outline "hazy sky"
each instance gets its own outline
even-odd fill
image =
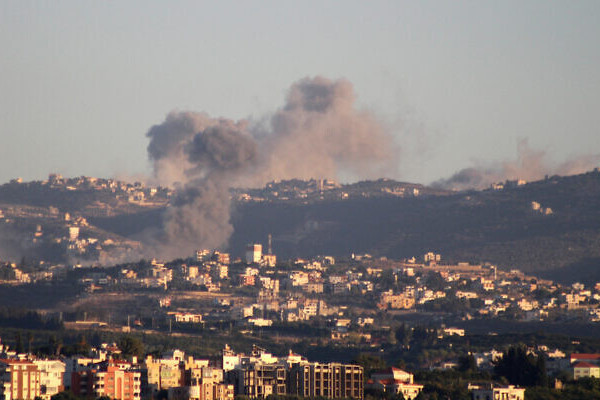
[[[0,0],[0,184],[18,176],[26,180],[45,179],[51,171],[68,176],[132,176],[150,174],[145,133],[173,110],[204,111],[214,117],[261,119],[282,106],[289,85],[305,77],[345,78],[353,83],[360,107],[374,111],[391,130],[404,151],[398,161],[400,174],[390,178],[425,183],[447,176],[478,161],[515,159],[519,140],[528,139],[531,148],[545,152],[557,163],[583,154],[600,154],[600,1],[301,1],[50,1]]]

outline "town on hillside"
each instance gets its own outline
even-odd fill
[[[564,328],[579,327],[593,332],[599,320],[600,283],[590,288],[580,283],[565,286],[515,270],[503,271],[490,264],[445,263],[442,255],[434,252],[404,260],[379,259],[368,254],[352,254],[345,259],[325,255],[306,259],[278,260],[268,237],[267,244],[252,243],[245,247],[244,257],[233,259],[229,254],[215,250],[198,250],[193,258],[164,261],[154,259],[105,267],[43,263],[33,265],[4,262],[0,266],[2,306],[0,328],[4,339],[2,364],[5,399],[49,398],[67,393],[78,397],[205,399],[301,397],[346,398],[434,398],[432,394],[450,390],[455,398],[524,398],[526,391],[547,390],[567,397],[591,379],[600,377],[600,343],[581,334],[576,341]],[[448,385],[436,388],[434,381],[442,379]],[[27,334],[29,350],[21,343]],[[23,297],[29,290],[37,296]]]

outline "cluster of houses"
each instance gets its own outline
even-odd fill
[[[340,199],[344,200],[352,198],[385,197],[418,197],[424,190],[427,194],[431,189],[415,184],[402,183],[383,178],[376,181],[347,184],[340,184],[332,180],[324,179],[316,179],[304,180],[296,179],[268,182],[264,188],[246,189],[232,189],[233,196],[239,202],[300,202],[307,204],[312,202],[335,199]]]
[[[344,325],[362,327],[373,321],[377,325],[377,310],[417,310],[451,299],[461,300],[469,306],[455,311],[463,318],[495,318],[505,316],[510,318],[532,321],[567,318],[593,322],[600,321],[600,283],[590,288],[578,283],[567,286],[529,276],[517,270],[502,271],[493,266],[462,263],[454,265],[441,264],[441,255],[432,253],[424,254],[422,264],[413,259],[399,262],[376,260],[367,255],[356,255],[340,269],[333,257],[323,256],[310,259],[295,259],[283,269],[277,267],[276,257],[270,250],[263,254],[261,245],[253,244],[247,247],[245,258],[232,260],[229,254],[217,251],[201,250],[197,252],[195,262],[165,263],[153,260],[143,268],[132,265],[121,266],[119,271],[98,268],[82,269],[79,280],[89,291],[108,290],[115,286],[131,290],[149,288],[168,290],[175,280],[215,294],[215,302],[219,302],[217,309],[198,308],[193,310],[170,307],[164,313],[178,316],[177,322],[187,321],[199,323],[212,317],[268,326],[276,322],[309,321],[316,317],[332,318]],[[0,265],[0,279],[7,283],[21,284],[43,279],[60,279],[66,275],[66,267],[25,274],[14,264]],[[344,305],[330,303],[335,296],[357,294],[365,304],[362,315],[350,314]],[[235,300],[225,301],[222,295],[236,294],[238,289],[253,288],[254,298],[234,296]],[[343,322],[352,317],[349,325]],[[194,315],[190,320],[185,314]]]
[[[72,178],[65,178],[59,174],[50,174],[47,180],[39,182],[41,185],[48,186],[53,189],[61,189],[70,191],[85,190],[106,191],[114,194],[116,199],[124,199],[130,202],[141,203],[148,201],[158,202],[162,204],[173,194],[171,189],[160,187],[147,187],[141,182],[130,183],[113,179],[107,179],[83,176]]]
[[[42,360],[31,354],[19,354],[0,344],[0,398],[7,400],[32,400],[37,398],[46,400],[63,391],[70,391],[76,396],[96,398],[105,396],[117,400],[137,400],[145,398],[165,398],[171,400],[233,400],[238,394],[253,399],[263,399],[271,395],[308,397],[364,399],[366,393],[386,393],[390,395],[402,394],[403,398],[409,400],[415,399],[425,386],[415,382],[413,374],[395,367],[377,371],[366,377],[361,366],[336,362],[312,362],[291,351],[283,356],[276,356],[254,345],[250,354],[237,353],[226,345],[220,356],[203,359],[194,358],[179,350],[170,350],[158,357],[148,355],[143,359],[132,358],[125,362],[117,345],[104,344],[87,355]],[[542,345],[528,350],[537,353],[544,352],[548,360],[548,372],[553,373],[562,370],[569,370],[575,380],[583,378],[600,378],[600,354],[574,353],[567,357],[559,350],[550,350]],[[525,389],[509,385],[503,386],[491,384],[468,385],[474,400],[495,399],[523,400]],[[501,356],[501,352],[472,353],[479,369],[491,368],[492,362]]]
[[[134,250],[139,247],[139,243],[121,238],[116,235],[96,235],[97,229],[89,225],[85,217],[62,212],[55,206],[29,208],[25,206],[8,206],[0,210],[0,223],[15,227],[16,232],[23,231],[22,220],[37,222],[26,235],[24,230],[22,244],[33,249],[51,247],[64,251],[65,259],[91,260],[101,260],[109,254],[116,254]],[[56,197],[56,204],[60,204],[63,198],[73,201],[71,193],[88,193],[93,192],[92,196],[97,196],[96,201],[88,206],[88,214],[102,214],[108,216],[114,215],[114,206],[155,208],[166,205],[173,194],[173,190],[162,187],[149,187],[140,182],[130,183],[113,179],[104,179],[85,176],[66,178],[58,174],[50,174],[47,180],[24,183],[21,178],[11,180],[8,186],[8,190],[14,189],[20,195],[29,189],[33,195],[46,196],[50,193]]]
[[[451,296],[467,300],[472,299],[477,300],[477,308],[470,311],[469,317],[493,318],[508,313],[514,318],[529,321],[539,321],[555,318],[567,317],[571,319],[575,317],[592,322],[600,321],[600,309],[598,305],[600,298],[600,283],[590,288],[581,283],[575,283],[569,286],[565,286],[549,281],[526,275],[519,270],[501,271],[492,266],[471,265],[464,263],[453,265],[444,265],[430,261],[421,265],[414,262],[404,262],[394,270],[394,278],[417,276],[414,284],[404,286],[402,290],[397,291],[389,290],[380,292],[378,305],[379,309],[414,309],[426,303]],[[433,289],[428,287],[423,276],[434,273],[440,276],[444,282],[444,287]]]
[[[118,358],[120,351],[113,345],[105,345],[93,351],[93,356],[79,356],[57,359],[39,359],[30,354],[16,354],[5,347],[0,348],[0,398],[7,400],[32,400],[38,398],[48,400],[54,395],[62,391],[70,391],[76,396],[96,398],[105,396],[117,400],[138,400],[142,398],[167,398],[171,400],[233,400],[236,395],[242,395],[252,398],[265,398],[271,394],[310,397],[364,399],[364,384],[363,367],[352,364],[311,362],[299,355],[291,352],[283,357],[277,357],[254,345],[251,354],[236,353],[226,345],[221,357],[207,359],[197,359],[178,350],[170,350],[158,359],[149,355],[143,360],[122,361]]]
[[[277,200],[282,201],[298,199],[305,199],[323,196],[324,192],[332,191],[341,187],[341,185],[332,180],[324,179],[315,180],[317,179],[303,180],[296,179],[285,181],[275,181],[267,183],[265,187],[260,189],[233,189],[236,200],[240,202],[260,202]]]
[[[269,248],[264,254],[261,244],[250,244],[246,249],[244,258],[232,259],[229,254],[210,250],[199,250],[194,261],[166,263],[153,260],[145,266],[125,265],[118,270],[101,268],[82,268],[78,279],[89,291],[154,288],[168,290],[175,281],[215,294],[216,308],[181,309],[161,303],[164,315],[175,315],[178,322],[201,323],[211,318],[228,319],[252,325],[267,326],[277,322],[309,321],[316,317],[332,318],[336,325],[331,336],[338,338],[350,326],[358,328],[371,324],[378,325],[378,310],[419,310],[450,299],[460,299],[469,306],[455,311],[462,318],[495,318],[504,316],[528,321],[574,319],[592,322],[600,321],[600,284],[590,287],[577,283],[565,286],[524,274],[518,270],[502,271],[491,265],[474,265],[463,263],[452,265],[442,264],[440,255],[432,252],[425,254],[420,263],[415,259],[396,261],[375,259],[368,255],[355,255],[341,267],[332,256],[323,256],[310,259],[296,259],[286,264],[286,268],[279,268],[276,257]],[[48,265],[39,271],[25,273],[14,263],[0,264],[0,283],[25,284],[42,280],[62,280],[73,267]],[[358,294],[364,303],[361,315],[332,300],[340,295]],[[238,289],[251,288],[256,297],[236,296]],[[222,295],[233,295],[231,302],[225,300]],[[78,233],[73,231],[70,235],[75,239]]]
[[[518,270],[500,271],[494,266],[471,265],[466,263],[451,265],[440,264],[440,254],[429,253],[424,256],[425,263],[417,263],[414,259],[390,264],[389,268],[373,267],[369,256],[355,256],[355,260],[362,263],[363,268],[350,267],[342,272],[332,272],[328,268],[336,262],[331,256],[308,260],[296,260],[297,269],[278,274],[273,269],[254,264],[232,279],[240,286],[258,286],[262,294],[255,308],[263,308],[265,300],[276,298],[280,287],[286,289],[286,293],[296,293],[308,307],[300,308],[298,312],[286,312],[282,314],[281,321],[305,320],[318,315],[324,316],[337,315],[339,311],[334,307],[327,307],[327,296],[348,293],[368,294],[377,298],[376,307],[383,310],[408,310],[420,308],[430,302],[449,297],[475,301],[470,303],[471,309],[466,317],[492,318],[504,315],[527,321],[540,321],[549,319],[572,318],[576,317],[588,321],[600,321],[600,283],[589,289],[580,283],[566,286],[525,274]],[[391,278],[398,284],[392,289],[382,289],[381,281],[391,270]],[[442,284],[430,288],[427,277],[437,275]],[[269,309],[290,309],[280,302],[278,307],[271,303],[266,304]],[[320,298],[316,313],[304,312],[308,309],[315,309],[313,297]]]

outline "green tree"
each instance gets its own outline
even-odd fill
[[[401,324],[399,328],[396,331],[396,338],[399,344],[404,348],[409,348],[409,347],[411,340],[412,334],[412,330],[404,324]]]
[[[17,353],[17,354],[22,353],[24,352],[24,348],[22,339],[21,334],[22,333],[18,332],[17,331],[15,339],[16,343],[15,349]]]
[[[458,362],[458,370],[462,372],[473,372],[477,370],[477,366],[476,361],[473,355],[469,354],[464,356],[459,357]]]
[[[384,369],[387,365],[385,361],[381,358],[376,356],[364,353],[362,353],[353,361],[357,364],[361,365],[364,369],[364,374],[365,378],[371,375],[372,372]]]
[[[48,353],[51,355],[57,356],[61,353],[62,345],[62,340],[57,338],[54,334],[49,337],[48,346]]]
[[[30,332],[28,332],[27,335],[28,349],[28,353],[32,354],[32,345],[34,338],[32,333]]]
[[[524,346],[511,347],[504,353],[502,358],[497,361],[494,368],[495,373],[506,378],[512,384],[526,386],[539,386],[537,385],[547,386],[548,382],[545,364],[545,359],[541,355],[536,357],[532,354],[529,354]]]
[[[121,337],[117,344],[122,353],[123,357],[129,358],[132,356],[142,357],[144,354],[144,346],[142,341],[138,338],[130,335],[125,336]]]
[[[79,338],[78,342],[74,345],[73,350],[75,354],[86,355],[90,352],[91,348],[91,347],[87,342],[85,335],[81,334]]]
[[[388,335],[388,343],[392,345],[398,344],[397,343],[396,332],[395,332],[392,330],[391,329]]]
[[[540,354],[537,356],[536,367],[536,385],[546,387],[549,385],[548,374],[547,376],[546,360],[544,354]]]

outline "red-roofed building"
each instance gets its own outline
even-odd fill
[[[424,385],[416,384],[414,382],[413,374],[394,367],[390,367],[382,371],[376,372],[371,375],[371,379],[368,380],[365,386],[367,388],[378,390],[388,393],[393,393],[397,394],[402,393],[405,400],[412,400],[420,393]]]
[[[592,377],[596,378],[600,378],[600,366],[591,363],[585,362],[577,362],[573,367],[573,375],[575,380],[582,378],[588,378]]]
[[[414,377],[413,379],[413,374],[394,367],[391,367],[384,370],[378,372],[374,372],[371,377],[374,381],[381,380],[385,380],[390,379],[400,381],[406,383],[413,383]]]
[[[570,361],[572,365],[578,362],[585,362],[595,364],[599,364],[600,362],[600,353],[572,353],[570,357]]]

